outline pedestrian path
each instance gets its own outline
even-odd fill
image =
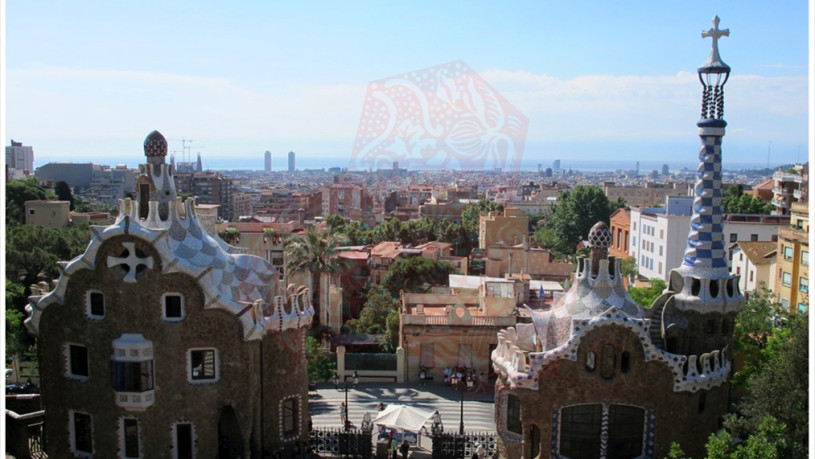
[[[350,389],[347,394],[349,418],[355,427],[361,425],[364,414],[369,412],[373,420],[377,414],[376,406],[381,402],[385,404],[404,404],[432,411],[439,411],[445,431],[458,433],[461,420],[462,395],[451,386],[439,383],[423,385],[411,384],[361,383]],[[309,405],[313,427],[333,427],[338,428],[342,426],[341,405],[347,398],[342,385],[338,390],[330,384],[320,384],[317,391],[310,392]],[[463,419],[465,431],[495,432],[493,393],[483,391],[479,393],[467,392],[463,393]]]

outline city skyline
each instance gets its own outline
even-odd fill
[[[623,162],[654,160],[674,165],[693,161],[699,144],[695,134],[700,88],[695,72],[710,51],[710,40],[700,38],[715,13],[732,34],[719,42],[722,57],[734,70],[727,88],[728,156],[723,161],[760,166],[804,161],[809,156],[807,90],[809,85],[807,5],[725,2],[713,8],[704,2],[663,5],[636,1],[621,13],[616,5],[592,4],[590,8],[569,5],[520,3],[509,6],[450,4],[410,8],[404,5],[359,4],[359,8],[326,4],[312,10],[294,5],[268,5],[252,2],[215,8],[180,1],[170,5],[113,5],[82,2],[69,5],[29,2],[5,4],[4,141],[15,140],[34,147],[36,166],[52,161],[137,163],[144,133],[157,128],[170,139],[170,151],[182,155],[183,145],[171,139],[192,139],[189,152],[203,155],[205,165],[235,162],[233,169],[263,169],[263,152],[272,151],[275,171],[286,161],[279,161],[289,150],[297,152],[298,166],[333,158],[331,166],[345,166],[352,151],[368,83],[387,77],[461,60],[529,119],[522,169],[533,169],[537,163],[614,158]]]

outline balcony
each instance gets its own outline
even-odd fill
[[[796,199],[800,200],[801,198],[801,190],[799,189],[797,189],[793,191],[793,197]]]
[[[801,176],[797,174],[793,174],[785,172],[775,172],[772,177],[775,182],[795,182],[799,181]]]
[[[142,411],[153,405],[155,401],[155,389],[142,392],[115,392],[115,399],[116,405],[125,409],[135,411]]]
[[[786,200],[784,200],[778,199],[774,197],[771,202],[776,207],[788,209],[789,205]]]
[[[784,196],[788,196],[790,193],[789,189],[788,189],[784,187],[774,186],[772,189],[773,194],[778,195]]]

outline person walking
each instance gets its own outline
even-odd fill
[[[402,454],[403,459],[407,459],[410,446],[406,439],[405,439],[401,445],[399,449]]]

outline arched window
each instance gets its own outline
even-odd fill
[[[592,372],[594,371],[596,366],[596,361],[595,363],[596,358],[595,353],[592,351],[588,351],[586,354],[586,367],[587,371]]]
[[[613,378],[615,373],[616,359],[616,351],[613,345],[609,344],[605,344],[602,349],[601,362],[601,376],[606,379]]]
[[[630,368],[630,355],[629,351],[624,351],[621,355],[621,372],[624,373],[628,373],[628,372]]]

